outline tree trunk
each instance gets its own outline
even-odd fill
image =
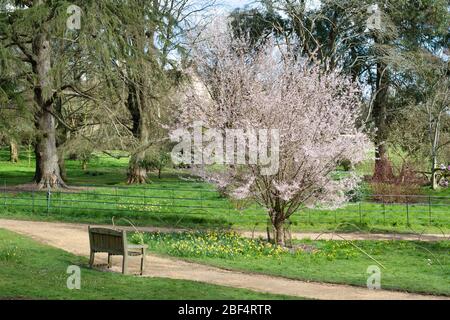
[[[376,149],[375,156],[376,154],[375,167],[374,174],[372,180],[376,182],[391,182],[394,178],[394,173],[392,165],[388,158],[385,146],[381,144]]]
[[[439,189],[438,188],[437,174],[438,170],[437,160],[435,156],[434,155],[432,160],[431,177],[431,185],[433,190]]]
[[[34,180],[39,186],[39,188],[47,188],[64,187],[65,183],[61,177],[60,168],[55,138],[55,121],[53,116],[48,112],[43,112],[37,123],[37,128],[39,133],[35,149],[36,157],[36,167]]]
[[[138,58],[137,69],[128,68],[128,77],[133,80],[128,82],[128,92],[127,107],[131,114],[133,124],[132,131],[134,137],[138,140],[141,150],[133,155],[130,159],[128,174],[128,184],[140,184],[147,183],[147,169],[142,165],[146,157],[146,146],[148,145],[150,136],[149,132],[150,128],[151,110],[151,105],[149,101],[148,88],[148,83],[147,79],[143,74],[150,60],[156,61],[157,57],[157,51],[153,42],[156,26],[151,23],[145,27],[138,31],[131,36],[133,45],[137,51],[144,55]],[[156,13],[159,9],[159,0],[153,0],[151,4]]]
[[[386,65],[381,62],[377,62],[377,72],[376,95],[372,113],[377,130],[375,138],[375,165],[373,179],[377,181],[384,182],[390,180],[393,176],[393,172],[388,159],[387,152],[386,142],[388,134],[387,121],[387,106],[388,84],[388,79]]]
[[[433,190],[439,189],[438,188],[438,182],[439,182],[437,177],[438,167],[438,151],[437,153],[439,143],[440,135],[439,128],[440,124],[440,120],[433,121],[432,118],[430,111],[429,114],[430,118],[429,122],[430,128],[429,127],[429,132],[431,140],[431,152],[432,168],[431,185]],[[435,122],[435,126],[433,129],[432,123]]]
[[[275,243],[279,246],[283,246],[285,245],[284,229],[284,221],[277,221],[274,225],[274,237]]]
[[[276,245],[283,246],[285,245],[284,238],[284,224],[285,220],[283,212],[280,210],[272,209],[269,215],[271,219],[274,233],[274,240]]]
[[[133,82],[129,87],[127,106],[132,116],[133,122],[133,134],[139,142],[139,147],[145,147],[149,141],[149,111],[147,105],[146,96],[144,92],[144,88],[141,88]],[[144,149],[135,154],[130,158],[128,174],[128,184],[143,184],[147,183],[148,176],[147,175],[147,170],[143,163],[146,157],[146,149]]]
[[[64,153],[63,151],[59,157],[58,162],[60,171],[60,175],[63,181],[67,180],[67,172],[65,162],[65,158]]]
[[[10,142],[10,162],[15,163],[17,163],[19,160],[18,147],[15,141],[16,140],[11,139]]]
[[[60,174],[63,181],[67,180],[67,172],[65,162],[65,157],[66,151],[65,153],[64,145],[67,140],[68,135],[68,131],[65,126],[61,126],[55,129],[56,145],[58,153],[58,161],[60,170]],[[62,109],[63,107],[63,102],[61,97],[57,97],[55,100],[54,107],[57,113],[62,115],[63,111]]]
[[[134,164],[130,164],[128,175],[128,184],[146,184],[148,176],[147,175],[147,170],[140,164],[139,160],[135,160]]]
[[[147,175],[147,169],[144,164],[146,156],[146,150],[142,150],[137,153],[130,158],[128,174],[128,184],[143,184],[147,183],[148,176]],[[139,135],[138,133],[139,145],[140,147],[145,146],[148,142],[149,137],[148,128],[145,122],[146,117],[142,114],[141,119],[139,126]]]
[[[34,181],[38,184],[39,188],[51,188],[65,186],[63,179],[61,177],[56,142],[56,132],[55,119],[52,114],[53,110],[51,71],[51,50],[47,26],[43,25],[33,40],[32,47],[36,59],[33,65],[33,72],[36,77],[36,83],[34,89],[34,101],[38,110],[35,115],[35,124],[37,131],[37,136],[35,148],[36,158],[36,167]]]

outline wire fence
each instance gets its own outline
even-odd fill
[[[3,186],[0,206],[9,211],[45,215],[63,215],[78,218],[100,218],[109,219],[113,216],[129,218],[167,226],[198,224],[214,226],[235,225],[249,226],[267,223],[267,211],[254,202],[244,201],[234,201],[222,196],[215,190],[209,189],[200,184],[192,184],[192,188],[171,186],[159,187],[86,186],[79,186],[74,189],[53,191],[49,190],[35,191],[18,190],[13,187]],[[334,210],[318,209],[301,209],[290,218],[292,224],[325,224],[354,223],[370,225],[409,226],[417,225],[450,228],[450,197],[418,195],[368,195],[339,209]]]

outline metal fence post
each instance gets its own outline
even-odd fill
[[[383,207],[383,222],[385,226],[386,223],[386,213],[385,202],[383,198],[383,205],[382,203]]]
[[[31,193],[32,199],[32,213],[35,213],[35,199],[34,190],[32,190],[32,195]]]

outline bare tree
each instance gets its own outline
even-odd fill
[[[428,138],[431,163],[431,184],[433,189],[438,188],[438,175],[442,170],[446,171],[446,165],[442,169],[438,162],[439,156],[443,151],[445,147],[449,148],[450,142],[450,137],[443,134],[444,130],[444,126],[450,116],[450,108],[449,104],[450,98],[450,83],[447,65],[443,72],[429,88],[429,93],[427,93],[425,101],[419,106],[426,116],[428,128]]]

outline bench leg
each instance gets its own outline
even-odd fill
[[[125,254],[123,256],[122,268],[122,272],[123,274],[127,274],[128,270],[128,252],[125,252]]]
[[[142,249],[141,264],[141,270],[140,274],[142,277],[143,273],[145,266],[146,250],[145,248]]]
[[[90,257],[89,264],[90,268],[92,268],[94,263],[95,256],[95,252],[91,251],[90,253]]]
[[[108,253],[108,268],[111,268],[112,266],[112,255]]]

